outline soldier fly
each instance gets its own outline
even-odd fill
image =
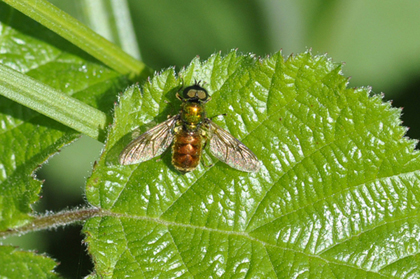
[[[260,167],[260,162],[251,150],[229,133],[217,125],[210,119],[206,117],[205,104],[212,99],[206,90],[197,82],[193,85],[185,88],[182,92],[182,94],[176,93],[176,97],[182,101],[180,112],[142,134],[127,145],[120,155],[119,160],[120,164],[127,165],[140,163],[151,159],[161,154],[174,142],[172,146],[172,165],[183,174],[192,171],[198,166],[201,157],[202,151],[208,141],[210,146],[210,152],[216,157],[230,166],[241,171],[248,172],[258,172]]]

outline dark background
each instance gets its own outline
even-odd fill
[[[310,48],[314,54],[327,54],[337,63],[345,62],[342,74],[352,77],[349,87],[371,86],[374,93],[385,93],[385,100],[392,100],[395,107],[404,107],[402,118],[404,126],[411,127],[407,135],[411,138],[420,139],[419,111],[420,97],[420,1],[371,0],[335,1],[330,0],[316,1],[270,1],[227,1],[223,0],[213,1],[129,0],[131,17],[143,61],[155,70],[174,66],[178,69],[187,65],[198,54],[203,60],[215,52],[225,53],[234,48],[243,53],[254,53],[262,57],[282,49],[284,56],[305,51]],[[103,144],[83,136],[79,141],[63,149],[61,153],[51,159],[37,174],[39,179],[45,179],[41,200],[34,206],[38,212],[57,211],[86,204],[83,197],[85,181],[90,174],[93,162],[98,157]],[[75,225],[53,231],[34,233],[10,240],[14,245],[47,253],[61,263],[56,271],[69,278],[85,277],[93,268],[82,244],[81,226]],[[81,2],[54,0],[52,2],[80,20],[87,23]]]

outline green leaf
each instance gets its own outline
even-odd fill
[[[347,80],[341,74],[341,65],[334,64],[325,56],[314,56],[308,52],[284,60],[280,53],[264,59],[232,52],[226,56],[214,55],[204,62],[194,59],[186,70],[181,71],[178,79],[172,68],[164,71],[145,84],[141,91],[135,86],[129,88],[120,98],[104,152],[87,184],[87,198],[91,204],[102,208],[107,216],[90,219],[84,229],[95,264],[96,277],[118,278],[128,273],[137,278],[206,278],[211,277],[286,278],[303,277],[320,278],[373,278],[420,277],[418,254],[420,248],[418,244],[419,182],[420,158],[413,141],[403,137],[406,131],[400,124],[400,111],[383,102],[381,96],[372,94],[368,88],[346,88]],[[259,173],[242,173],[216,160],[205,151],[203,162],[195,171],[182,175],[172,167],[170,150],[158,161],[153,159],[138,165],[123,166],[118,163],[118,155],[132,138],[166,119],[167,114],[176,114],[180,103],[174,96],[181,86],[191,84],[200,79],[213,98],[206,106],[208,117],[227,114],[213,119],[251,149],[263,163]]]
[[[41,189],[41,182],[33,178],[32,174],[51,154],[55,153],[65,144],[70,142],[76,138],[77,134],[70,129],[56,123],[16,103],[2,97],[0,97],[0,123],[2,124],[0,130],[0,183],[1,187],[0,204],[0,230],[11,228],[25,224],[30,217],[28,214],[31,212],[30,205],[38,199],[38,194]]]
[[[0,246],[0,277],[3,278],[61,278],[52,271],[56,264],[53,260],[45,256],[34,255],[33,253],[29,252],[20,251],[10,246]]]
[[[84,102],[94,108],[108,111],[112,108],[116,93],[126,86],[127,82],[124,77],[84,55],[85,59],[73,54],[78,52],[70,45],[52,32],[4,4],[0,2],[0,46],[2,50],[0,54],[1,70],[8,68],[13,68],[26,78],[33,80],[38,84],[48,87]],[[53,154],[57,152],[64,145],[69,143],[80,135],[74,130],[1,96],[0,97],[0,230],[10,229],[27,223],[31,216],[31,205],[38,199],[38,195],[41,189],[41,182],[33,178],[33,172]],[[3,78],[0,82],[0,88],[10,88],[14,86],[23,86]],[[56,110],[66,110],[63,104]],[[4,77],[4,70],[0,75]]]

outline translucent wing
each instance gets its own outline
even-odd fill
[[[176,115],[163,122],[147,131],[131,142],[127,145],[121,153],[119,159],[120,164],[125,165],[135,164],[143,162],[151,159],[163,153],[169,146],[173,140],[174,136],[173,129],[178,119],[178,115]]]
[[[237,139],[220,127],[210,120],[208,120],[209,128],[211,133],[210,144],[210,150],[213,155],[230,166],[241,171],[248,172],[258,172],[260,167],[260,163],[258,159],[252,151]]]

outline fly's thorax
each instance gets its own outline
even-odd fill
[[[181,120],[184,124],[189,125],[196,126],[202,122],[205,118],[205,108],[203,103],[195,102],[184,102],[182,106],[181,115]]]
[[[198,165],[200,161],[202,151],[203,141],[203,137],[202,133],[200,129],[192,130],[187,130],[185,127],[181,126],[175,129],[175,134],[174,143],[172,147],[172,163],[176,169],[182,172],[188,172],[194,170]]]

